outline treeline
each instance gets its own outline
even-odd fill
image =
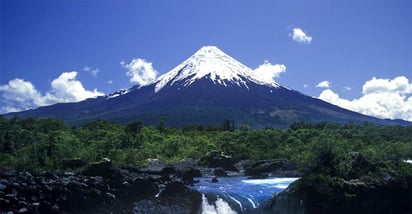
[[[169,162],[174,162],[183,159],[190,159],[197,160],[210,151],[221,151],[232,156],[235,160],[285,158],[295,161],[302,167],[306,167],[316,159],[318,152],[327,149],[337,154],[342,154],[355,151],[372,160],[400,160],[412,158],[412,127],[392,126],[382,126],[368,123],[362,124],[341,124],[325,122],[317,123],[295,123],[286,129],[269,128],[254,130],[249,129],[247,125],[243,125],[239,128],[235,129],[232,121],[226,121],[220,126],[192,126],[181,129],[166,126],[166,120],[162,118],[157,126],[144,126],[141,122],[137,121],[124,125],[104,120],[98,120],[79,126],[70,126],[56,119],[16,118],[8,119],[0,116],[0,168],[24,170],[41,170],[64,169],[70,161],[76,160],[86,163],[94,162],[106,157],[110,158],[114,163],[120,166],[140,166],[149,158],[156,158]]]

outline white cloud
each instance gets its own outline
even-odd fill
[[[1,109],[1,113],[12,112],[28,109],[43,104],[42,99],[41,93],[36,90],[32,83],[24,80],[17,78],[9,81],[7,85],[0,85],[0,90],[2,97],[2,101],[4,105]]]
[[[112,84],[113,82],[113,80],[110,80],[106,82],[109,84]]]
[[[90,73],[92,76],[97,77],[100,71],[100,69],[98,68],[96,68],[92,66],[85,66],[84,68],[83,66],[83,71]]]
[[[378,79],[375,77],[368,81],[363,85],[362,92],[364,94],[372,93],[389,92],[393,92],[403,94],[411,94],[412,92],[412,84],[410,84],[408,79],[404,76],[400,76],[393,79],[394,80],[386,79]]]
[[[334,92],[330,89],[324,89],[326,90],[322,91],[318,98],[331,103],[347,109],[354,110],[353,106],[350,101],[340,98],[340,96],[336,93]]]
[[[304,84],[303,87],[304,88],[308,88],[310,86],[308,84]]]
[[[54,79],[51,83],[52,90],[46,93],[45,98],[46,103],[49,104],[59,102],[75,102],[83,100],[91,97],[95,97],[105,95],[95,89],[91,91],[85,89],[80,81],[76,79],[77,74],[76,70],[71,72],[65,72],[61,74],[58,78]]]
[[[349,86],[344,86],[343,89],[345,91],[350,91],[351,89],[351,87]]]
[[[319,96],[319,98],[326,101],[345,108],[365,114],[381,118],[402,119],[412,121],[412,85],[406,77],[402,76],[391,79],[381,79],[373,78],[364,83],[362,93],[363,93],[362,97],[351,100],[343,99],[336,93],[329,89],[324,90]]]
[[[11,79],[7,85],[0,85],[0,93],[3,99],[0,101],[3,105],[0,109],[0,113],[12,112],[25,110],[38,107],[39,106],[50,105],[55,103],[68,102],[77,102],[88,98],[105,95],[95,89],[91,91],[85,89],[80,81],[76,80],[77,72],[73,71],[71,72],[64,72],[57,78],[51,82],[51,90],[47,92],[44,96],[35,88],[31,82],[16,78],[17,79],[12,80]]]
[[[326,80],[324,81],[323,81],[317,84],[316,87],[321,88],[330,88],[331,82]]]
[[[312,37],[308,35],[300,28],[293,28],[291,33],[288,35],[295,41],[299,43],[306,44],[310,44],[312,40]]]
[[[121,61],[121,65],[128,70],[126,74],[130,77],[130,82],[136,83],[141,86],[147,85],[153,82],[156,78],[158,73],[157,72],[153,67],[151,62],[148,62],[144,59],[136,58],[138,59],[134,59],[128,64],[127,64],[123,61]]]
[[[285,72],[286,70],[286,66],[283,64],[272,64],[267,60],[265,60],[263,64],[259,65],[258,68],[254,69],[254,73],[256,73],[259,77],[268,82],[272,82],[274,78],[277,78],[280,74]]]

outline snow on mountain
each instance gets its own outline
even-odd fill
[[[133,88],[129,88],[127,89],[122,89],[115,92],[107,95],[105,96],[107,99],[111,99],[119,96],[124,95],[130,92]]]
[[[183,82],[184,87],[189,86],[197,80],[202,78],[207,77],[216,84],[224,85],[225,86],[229,83],[248,88],[247,81],[250,81],[260,85],[264,85],[272,87],[279,87],[279,84],[272,80],[268,80],[263,78],[258,75],[251,69],[225,53],[215,46],[204,46],[197,51],[197,52],[180,64],[167,73],[159,77],[155,83],[155,92],[157,92],[167,85],[172,85],[178,82]]]

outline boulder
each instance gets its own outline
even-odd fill
[[[9,187],[7,185],[0,183],[0,191],[4,191]]]
[[[244,173],[246,169],[251,167],[255,162],[256,161],[250,160],[242,160],[238,162],[234,165],[238,170],[239,171],[243,173]]]
[[[44,172],[39,175],[48,179],[53,179],[55,180],[59,178],[58,175],[52,172]]]
[[[121,176],[120,169],[113,165],[110,159],[106,158],[104,158],[99,162],[93,163],[83,170],[82,174],[88,176],[100,176],[106,179],[120,179]]]
[[[133,208],[129,213],[149,214],[156,213],[198,213],[201,207],[202,195],[198,192],[194,190],[190,189],[180,182],[172,182],[167,184],[164,190],[160,194],[158,198],[147,198],[134,203]]]
[[[286,189],[286,190],[278,194],[273,198],[266,203],[248,213],[253,214],[270,214],[274,213],[281,214],[304,214],[306,213],[303,199],[296,193],[292,191],[289,190],[291,189]]]
[[[83,167],[87,165],[87,162],[83,160],[82,160],[79,158],[75,158],[71,159],[67,159],[63,160],[63,164],[62,162],[63,168],[67,169],[68,168],[74,169],[75,168],[79,168]]]
[[[215,177],[213,177],[211,181],[213,183],[218,183],[219,182],[217,178]]]
[[[133,166],[128,166],[123,168],[124,170],[128,170],[129,172],[138,174],[142,174],[143,172],[141,169]]]
[[[235,164],[234,161],[231,156],[227,155],[222,152],[216,151],[211,151],[213,152],[209,152],[204,156],[200,158],[199,162],[203,165],[210,168],[218,168],[220,167],[228,171],[238,171],[238,169],[233,165]]]
[[[185,184],[190,185],[194,183],[195,182],[194,179],[196,177],[202,177],[202,174],[199,167],[195,161],[189,160],[182,160],[177,163],[173,164],[172,166],[175,170],[176,175],[181,178],[181,181]]]
[[[181,177],[183,183],[189,185],[195,183],[194,178],[197,177],[201,177],[202,175],[199,169],[189,169],[187,170],[182,172],[178,175]]]
[[[147,159],[146,162],[147,162],[145,172],[149,174],[154,174],[159,175],[166,174],[175,170],[168,164],[158,159]]]
[[[245,175],[249,176],[270,175],[274,175],[275,172],[277,176],[282,175],[281,171],[285,171],[296,170],[297,166],[293,163],[287,160],[283,159],[274,159],[272,160],[264,160],[254,161],[252,164],[244,165],[245,169]]]
[[[186,171],[192,169],[199,169],[199,167],[196,161],[191,160],[187,160],[183,159],[177,163],[173,164],[173,166],[176,170],[177,172],[181,172]]]
[[[271,174],[271,176],[278,177],[300,177],[304,174],[302,173],[297,170],[274,170]]]
[[[187,188],[183,183],[175,181],[176,182],[172,182],[166,185],[164,190],[161,192],[160,197],[166,197],[173,196],[187,190]]]
[[[130,182],[126,188],[124,194],[122,194],[129,198],[131,193],[132,194],[138,198],[140,198],[149,195],[154,195],[159,192],[159,187],[155,184],[155,180],[150,178],[146,178],[140,177]]]
[[[219,177],[227,177],[228,175],[224,169],[222,168],[217,168],[213,169],[213,175]]]

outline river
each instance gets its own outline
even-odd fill
[[[202,193],[202,201],[201,214],[224,214],[245,213],[261,205],[270,199],[273,195],[282,191],[290,185],[294,181],[299,178],[278,178],[272,177],[264,179],[247,179],[247,177],[224,177],[218,178],[218,182],[214,183],[211,182],[212,178],[198,178],[199,182],[190,187]]]

